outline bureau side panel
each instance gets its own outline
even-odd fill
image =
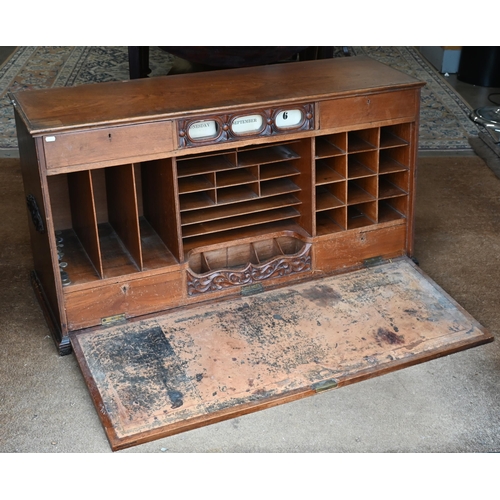
[[[53,231],[53,225],[46,181],[41,171],[35,140],[30,135],[16,110],[15,114],[20,156],[21,169],[26,200],[31,199],[27,212],[34,267],[36,274],[37,291],[42,297],[44,310],[49,316],[48,318],[56,343],[60,342],[65,331],[64,315],[60,308],[58,297],[58,291],[54,269],[58,267],[55,255],[55,249],[51,250],[51,240],[49,236]]]

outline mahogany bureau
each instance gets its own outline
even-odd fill
[[[83,345],[88,332],[116,337],[109,332],[129,332],[128,344],[144,329],[161,352],[182,357],[189,348],[175,350],[173,337],[158,334],[158,317],[224,310],[234,301],[241,306],[220,313],[211,346],[224,337],[223,320],[233,322],[243,303],[252,308],[259,301],[294,291],[284,302],[290,306],[299,295],[318,307],[326,300],[334,319],[317,319],[296,330],[309,332],[316,344],[324,334],[309,326],[335,320],[339,293],[322,279],[346,279],[346,273],[377,269],[377,280],[389,277],[376,264],[400,262],[411,272],[422,276],[410,260],[414,251],[415,176],[418,138],[420,91],[423,83],[364,56],[333,59],[22,92],[11,96],[15,110],[34,261],[33,284],[61,355],[74,351],[85,360],[80,364],[114,449],[193,427],[241,413],[341,384],[342,377],[330,367],[300,393],[298,383],[279,393],[261,397],[251,389],[260,375],[248,375],[237,405],[226,399],[215,410],[183,415],[173,422],[148,426],[159,400],[141,412],[141,425],[131,430],[113,421],[113,409],[97,379]],[[440,345],[402,360],[392,353],[392,364],[371,370],[358,364],[358,380],[492,339],[476,325],[476,334]],[[205,365],[168,390],[168,412],[188,411],[188,389],[178,389],[188,378],[199,393],[203,383],[216,378]],[[373,346],[404,344],[402,327],[373,327]],[[128,345],[117,350],[118,359],[98,362],[112,370],[126,362],[123,352],[138,353]],[[280,352],[270,340],[263,351],[278,358],[290,350],[283,343],[291,334],[281,336]],[[274,301],[271,319],[276,326],[285,317]],[[262,302],[258,314],[243,322],[254,325],[265,316]],[[229,372],[232,358],[228,353],[224,374]],[[92,344],[90,352],[110,353]],[[364,352],[359,361],[377,358]],[[225,392],[206,386],[207,394]],[[202,334],[191,334],[192,345]],[[270,390],[264,381],[260,394]],[[243,400],[244,394],[253,394],[253,399]],[[355,299],[361,304],[366,294]],[[291,359],[284,370],[289,374]]]

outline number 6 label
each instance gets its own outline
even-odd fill
[[[295,127],[301,124],[303,119],[303,114],[301,110],[297,109],[288,110],[282,111],[276,115],[275,123],[277,128],[286,128]]]

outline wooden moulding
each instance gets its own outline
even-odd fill
[[[493,337],[408,259],[402,258],[392,262],[336,276],[309,281],[245,297],[181,309],[154,317],[107,328],[70,334],[76,356],[112,449],[117,450],[265,408],[373,377],[491,341]]]

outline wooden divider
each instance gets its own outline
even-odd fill
[[[134,169],[132,164],[119,166],[107,168],[105,171],[109,222],[134,260],[137,266],[141,271],[143,268],[142,251],[141,247],[138,208],[136,193]]]
[[[78,237],[96,270],[101,279],[103,276],[103,270],[101,252],[98,231],[91,172],[85,170],[68,174],[68,185],[73,229]]]
[[[141,175],[142,173],[142,181],[144,216],[174,256],[181,262],[184,257],[182,247],[180,243],[180,229],[178,199],[177,189],[175,177],[175,166],[172,159],[170,158],[142,164]]]

